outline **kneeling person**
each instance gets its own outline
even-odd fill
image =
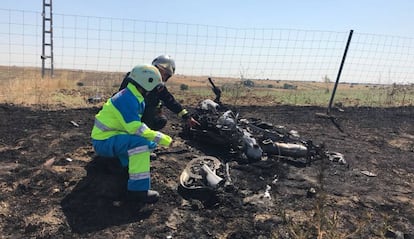
[[[160,132],[150,129],[146,124],[142,122],[142,116],[145,110],[145,106],[144,97],[155,88],[162,84],[161,76],[159,70],[155,67],[151,65],[138,65],[132,69],[127,79],[127,86],[109,99],[95,117],[95,123],[91,133],[92,141],[95,151],[99,156],[108,157],[118,157],[122,165],[128,167],[129,177],[127,184],[128,193],[128,197],[134,199],[148,203],[153,203],[157,201],[159,197],[159,193],[150,189],[150,154],[158,145],[169,147],[172,141],[171,137]]]

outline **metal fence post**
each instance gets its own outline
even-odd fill
[[[46,1],[48,0],[43,0],[43,10],[42,15],[43,23],[42,28],[43,32],[42,37],[42,53],[41,57],[42,61],[42,77],[44,77],[46,68],[45,65],[45,60],[50,59],[50,73],[51,77],[53,77],[54,73],[53,40],[53,28],[52,7],[52,0]],[[49,54],[46,53],[46,47],[49,47]]]
[[[327,111],[328,116],[330,113],[331,108],[333,103],[333,101],[336,91],[339,81],[340,77],[343,67],[346,57],[349,46],[352,38],[353,32],[353,30],[350,30],[350,31],[347,42],[346,46],[342,59],[339,70],[337,76],[336,80],[332,93]]]

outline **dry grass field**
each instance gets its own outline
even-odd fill
[[[125,73],[56,70],[53,78],[47,76],[43,79],[40,74],[40,69],[36,68],[0,67],[0,86],[2,90],[0,97],[0,102],[28,105],[35,105],[75,107],[87,106],[88,98],[100,98],[105,99],[116,92]],[[212,77],[217,86],[223,90],[223,101],[236,105],[299,105],[328,106],[334,83],[318,82],[297,82],[266,80],[248,80],[244,79]],[[388,107],[409,106],[414,104],[414,85],[380,85],[339,83],[334,100],[336,106],[351,106]],[[208,76],[192,76],[174,75],[167,84],[170,91],[174,93],[177,99],[190,105],[194,106],[203,99],[213,97],[208,80]]]

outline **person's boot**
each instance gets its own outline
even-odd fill
[[[138,201],[151,204],[157,202],[159,198],[159,194],[157,191],[153,190],[150,190],[146,191],[129,191],[127,195],[128,200],[131,201]]]

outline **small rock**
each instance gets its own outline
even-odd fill
[[[385,237],[390,238],[399,239],[403,239],[405,238],[404,234],[400,231],[397,231],[387,230],[386,234],[385,232]]]
[[[78,125],[75,121],[70,121],[70,123],[76,127],[79,127],[79,123]]]
[[[375,177],[378,175],[376,174],[366,170],[362,170],[364,171],[361,171],[361,173],[367,176],[371,177]]]
[[[314,197],[316,194],[316,189],[312,187],[307,191],[307,197],[310,198]]]
[[[112,205],[113,203],[113,206],[118,207],[122,206],[121,205],[121,202],[119,201],[113,201]]]

